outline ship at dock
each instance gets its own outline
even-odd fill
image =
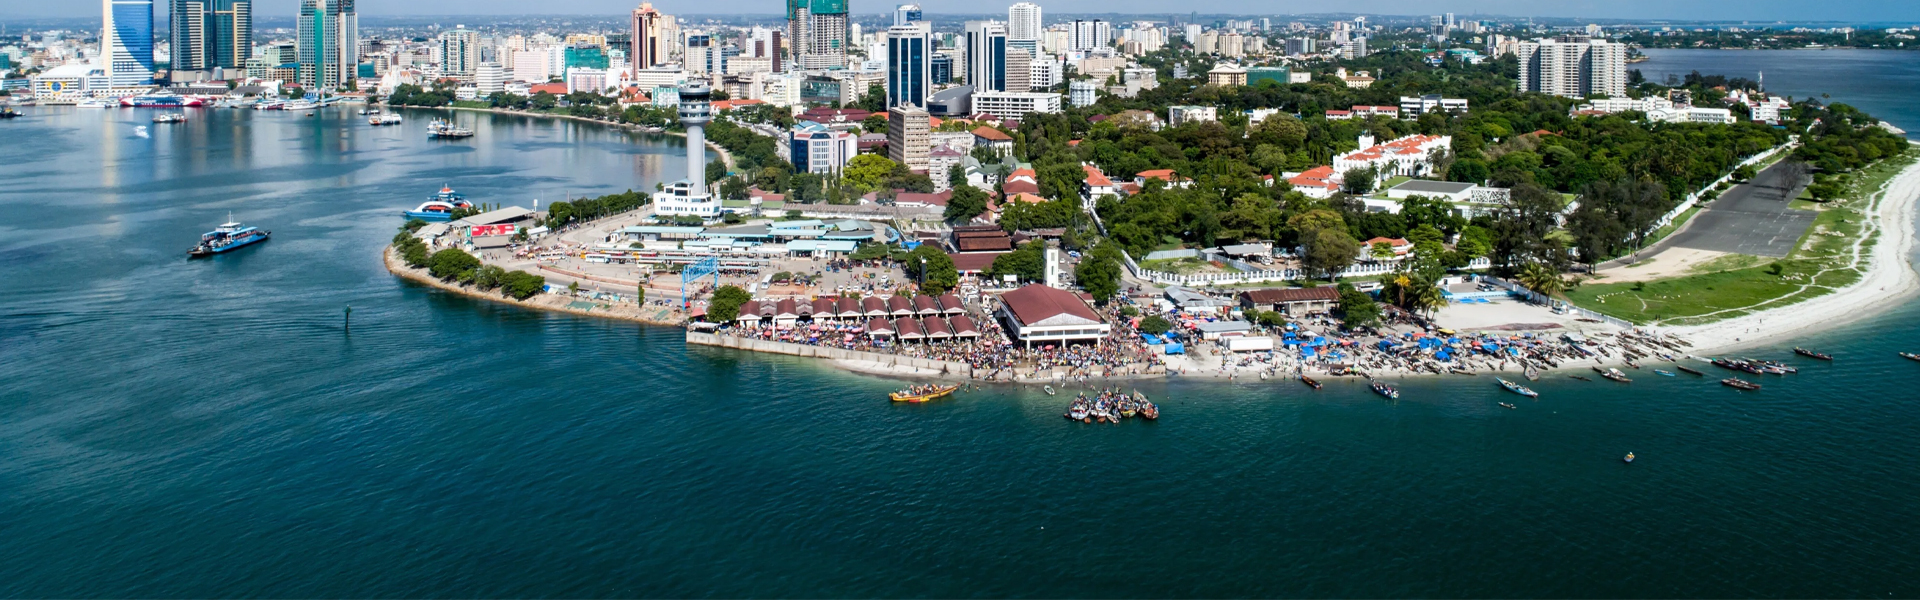
[[[404,211],[403,215],[409,219],[416,219],[432,222],[443,222],[452,220],[452,216],[456,210],[473,208],[472,204],[465,200],[464,196],[447,187],[443,187],[437,194],[411,211]]]

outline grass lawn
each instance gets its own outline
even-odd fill
[[[1916,152],[1877,164],[1856,175],[1856,184],[1844,200],[1810,206],[1820,212],[1794,252],[1784,259],[1775,260],[1743,255],[1729,255],[1695,266],[1690,275],[1646,282],[1581,285],[1565,293],[1568,300],[1581,307],[1642,324],[1658,322],[1673,325],[1697,324],[1725,319],[1821,296],[1860,280],[1862,267],[1851,265],[1855,244],[1865,232],[1870,216],[1865,213],[1868,199],[1890,178],[1916,159]],[[1868,235],[1868,245],[1877,234]]]
[[[1198,258],[1187,258],[1149,260],[1140,262],[1139,267],[1150,270],[1185,275],[1190,274],[1223,272],[1209,263]]]

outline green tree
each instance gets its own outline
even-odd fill
[[[740,306],[752,299],[750,294],[742,288],[731,285],[725,285],[716,290],[709,302],[705,317],[708,322],[719,323],[731,322],[737,317]]]
[[[972,186],[962,185],[953,189],[943,215],[948,222],[955,223],[965,223],[986,212],[988,206],[988,198],[985,192]]]
[[[545,277],[532,275],[522,271],[514,271],[504,275],[501,287],[506,295],[517,299],[524,300],[541,292],[545,285]]]
[[[1138,327],[1139,331],[1146,333],[1155,335],[1164,334],[1172,328],[1172,323],[1160,315],[1150,315],[1141,319]]]
[[[861,154],[852,158],[842,172],[842,179],[862,191],[876,191],[891,175],[897,165],[894,161],[882,156],[870,154]]]
[[[1085,254],[1075,269],[1075,277],[1080,286],[1098,302],[1104,304],[1118,293],[1122,272],[1120,249],[1110,241],[1101,241]]]
[[[1348,327],[1370,327],[1379,323],[1381,314],[1378,304],[1366,293],[1360,292],[1348,285],[1342,283],[1339,296],[1338,307],[1342,317]]]
[[[1520,284],[1536,292],[1549,297],[1559,293],[1565,289],[1565,283],[1560,273],[1547,264],[1536,262],[1528,264],[1522,268],[1517,278]]]
[[[990,277],[997,278],[1006,275],[1016,275],[1021,281],[1036,282],[1043,280],[1045,276],[1045,241],[1035,240],[1024,244],[1019,248],[995,258],[987,273]]]
[[[435,253],[431,257],[429,271],[431,275],[443,279],[452,279],[470,271],[480,266],[480,261],[472,255],[460,250],[448,248]]]
[[[932,295],[944,294],[958,285],[958,272],[951,258],[935,244],[922,244],[908,255],[906,269],[909,274],[916,274],[920,276],[922,292]]]
[[[1372,258],[1380,260],[1390,259],[1395,256],[1395,252],[1391,243],[1382,241],[1383,242],[1374,242],[1370,247],[1369,252]]]
[[[1350,195],[1364,195],[1371,192],[1374,186],[1374,174],[1369,170],[1357,167],[1347,170],[1343,175],[1342,190]]]
[[[1343,228],[1313,229],[1303,233],[1302,238],[1305,250],[1302,260],[1302,265],[1328,279],[1336,278],[1339,273],[1351,266],[1358,256],[1361,244],[1356,240]]]

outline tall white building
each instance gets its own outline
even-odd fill
[[[451,76],[474,75],[481,60],[481,46],[478,32],[458,27],[454,30],[442,32],[436,39],[436,54],[439,55],[443,73]]]
[[[1005,67],[1007,91],[1031,91],[1033,86],[1031,74],[1033,58],[1031,53],[1024,49],[1015,48],[1008,50]]]
[[[1598,39],[1564,38],[1525,41],[1516,45],[1515,52],[1519,59],[1518,88],[1520,92],[1534,92],[1577,98],[1593,95],[1626,96],[1626,45]]]
[[[1079,107],[1091,106],[1096,103],[1097,99],[1098,84],[1092,81],[1082,80],[1077,80],[1069,83],[1069,100],[1072,106]]]
[[[1039,5],[1029,2],[1019,2],[1009,7],[1008,38],[1012,40],[1040,40],[1043,31],[1042,22],[1042,9]]]
[[[912,23],[920,22],[924,21],[922,9],[919,4],[901,4],[896,7],[893,16],[893,26],[903,26]]]
[[[502,64],[495,62],[482,62],[475,68],[475,82],[478,93],[483,97],[492,93],[504,91],[507,79],[506,72]]]
[[[1112,39],[1111,23],[1099,19],[1087,20],[1077,19],[1072,22],[1070,50],[1081,51],[1110,46]]]
[[[663,191],[653,194],[654,213],[663,216],[693,216],[711,220],[719,217],[720,202],[708,192],[706,184],[704,126],[711,121],[710,97],[711,91],[703,80],[693,79],[677,89],[680,121],[686,130],[688,178],[668,185]]]
[[[153,25],[153,0],[103,0],[103,32],[101,36],[101,51],[108,79],[113,88],[145,86],[153,83],[155,69]]]

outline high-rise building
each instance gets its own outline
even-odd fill
[[[1005,69],[1006,75],[1006,91],[1032,91],[1032,78],[1031,74],[1033,57],[1027,50],[1015,48],[1008,50]]]
[[[929,67],[930,80],[933,85],[946,85],[951,83],[954,75],[954,61],[952,55],[947,53],[936,53],[930,58]]]
[[[180,72],[202,72],[217,69],[242,69],[252,52],[252,29],[251,0],[172,0],[170,8],[169,44],[171,53],[170,69],[178,80]]]
[[[718,48],[714,47],[710,34],[691,34],[687,36],[684,57],[685,68],[688,72],[703,74],[724,72],[713,68]]]
[[[478,93],[483,96],[504,91],[504,85],[507,80],[505,68],[501,63],[488,61],[477,64],[475,71],[475,82]]]
[[[750,58],[765,58],[770,60],[770,72],[784,72],[783,54],[781,49],[783,36],[781,30],[761,27],[754,27],[748,32],[742,45],[742,56]]]
[[[967,21],[964,29],[966,68],[965,83],[973,87],[976,92],[987,91],[1007,91],[1006,78],[1007,39],[1005,24],[997,21]]]
[[[456,29],[442,32],[436,39],[437,50],[443,75],[460,76],[473,75],[481,61],[481,45],[478,32],[458,27]]]
[[[1092,81],[1082,80],[1077,80],[1069,83],[1069,100],[1071,105],[1077,107],[1091,106],[1096,103],[1097,99],[1098,84]]]
[[[895,106],[888,111],[888,153],[890,159],[916,173],[927,172],[931,138],[930,115],[923,109],[916,106]]]
[[[931,59],[931,31],[924,22],[915,22],[891,27],[887,33],[887,86],[887,99],[886,106],[890,108],[900,106],[924,107],[927,95],[931,93],[932,80]]]
[[[1107,21],[1095,19],[1089,20],[1075,19],[1071,25],[1071,36],[1070,49],[1076,51],[1088,50],[1110,46],[1112,39],[1111,26]]]
[[[1515,52],[1519,59],[1518,88],[1520,92],[1537,92],[1566,97],[1578,98],[1593,95],[1626,96],[1627,77],[1625,45],[1604,40],[1579,37],[1552,38],[1518,43]]]
[[[652,7],[651,2],[644,2],[631,12],[630,19],[632,51],[629,55],[631,71],[636,73],[641,70],[651,68],[667,62],[665,55],[670,43],[664,36],[662,15]]]
[[[892,25],[896,27],[919,22],[924,22],[923,13],[920,4],[902,4],[897,6],[894,12]]]
[[[103,26],[101,38],[101,50],[109,83],[113,88],[143,86],[152,84],[155,72],[153,22],[153,0],[103,0]]]
[[[357,17],[353,0],[302,0],[296,31],[296,41],[299,57],[298,81],[307,88],[330,89],[343,85],[357,76],[357,53],[358,44]]]
[[[844,67],[851,40],[851,32],[846,0],[787,0],[789,37],[795,64],[804,69],[817,69]]]
[[[1028,2],[1019,2],[1009,7],[1008,36],[1009,40],[1028,41],[1037,41],[1041,39],[1042,27],[1042,9],[1039,5]],[[1038,48],[1027,48],[1032,52]]]

